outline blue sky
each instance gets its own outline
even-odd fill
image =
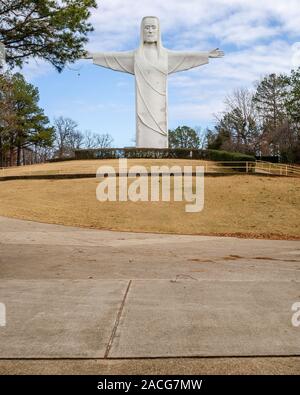
[[[258,81],[266,74],[274,72],[288,72],[293,68],[300,66],[300,0],[252,0],[248,2],[244,0],[166,0],[126,0],[100,0],[98,9],[94,11],[91,20],[96,31],[89,36],[88,51],[114,51],[135,49],[138,45],[141,17],[148,15],[154,15],[160,17],[163,43],[165,47],[176,50],[193,50],[206,51],[219,47],[225,51],[226,55],[223,59],[211,59],[210,64],[192,70],[174,74],[169,77],[169,127],[173,128],[179,125],[202,126],[213,125],[214,115],[224,111],[224,98],[235,89],[241,87],[253,88],[253,81]],[[49,65],[41,61],[32,60],[22,69],[27,79],[40,89],[40,103],[51,120],[60,115],[74,119],[82,131],[89,130],[95,133],[110,133],[114,139],[114,146],[132,146],[135,133],[135,117],[134,76],[109,70],[94,65],[89,61],[79,61],[67,67],[63,73],[59,74]]]

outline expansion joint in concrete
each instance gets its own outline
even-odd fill
[[[107,345],[104,357],[105,359],[108,358],[116,333],[124,307],[126,300],[132,281],[131,279],[128,283],[126,290],[124,295],[119,309],[117,315],[112,331],[109,341]]]

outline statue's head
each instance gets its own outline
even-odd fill
[[[142,56],[144,56],[144,50],[146,45],[152,43],[156,45],[158,53],[158,57],[162,67],[165,73],[165,68],[167,64],[167,50],[163,47],[161,39],[161,35],[160,22],[158,17],[152,16],[147,16],[142,19],[141,25],[140,36],[140,44],[138,49],[138,53]]]
[[[143,18],[142,22],[142,26],[143,42],[150,43],[157,43],[159,40],[159,21],[157,17],[149,16]]]

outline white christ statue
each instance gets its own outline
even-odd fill
[[[88,52],[85,59],[93,59],[94,64],[115,70],[129,73],[135,75],[136,99],[136,146],[142,148],[168,148],[167,97],[167,75],[173,73],[189,69],[209,63],[209,58],[218,58],[224,56],[224,52],[217,49],[208,52],[186,51],[175,51],[164,48],[161,41],[161,35],[159,19],[151,16],[143,18],[141,23],[140,44],[136,50],[124,52],[110,52],[92,53]]]

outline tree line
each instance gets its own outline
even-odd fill
[[[84,148],[106,148],[110,147],[113,140],[109,134],[99,134],[88,131],[82,132],[78,129],[77,123],[73,119],[62,117],[56,118],[51,125],[48,118],[44,113],[44,111],[39,105],[39,93],[38,89],[26,81],[20,73],[13,74],[5,73],[0,76],[0,167],[42,162],[52,158],[59,158],[72,157],[75,149]]]
[[[206,133],[207,147],[214,149],[221,149],[229,151],[234,151],[261,156],[276,156],[283,162],[300,162],[300,69],[292,70],[289,75],[279,74],[281,75],[271,74],[266,76],[260,81],[256,83],[253,90],[245,89],[238,89],[225,99],[226,108],[225,112],[217,117],[214,129],[208,129]]]
[[[53,149],[52,153],[53,157],[60,159],[74,156],[74,151],[78,149],[110,148],[112,144],[113,140],[112,136],[107,133],[103,134],[94,133],[88,130],[82,133],[78,128],[78,124],[70,118],[60,116],[54,120],[54,138]]]
[[[7,73],[0,76],[0,166],[17,164],[21,166],[21,157],[24,150],[30,147],[37,154],[38,150],[42,150],[52,146],[54,133],[53,129],[49,124],[49,120],[42,109],[38,106],[39,96],[38,89],[31,84],[27,83],[24,78],[20,73],[12,74]]]
[[[97,0],[10,0],[8,1],[0,1],[0,39],[1,47],[5,49],[6,63],[11,71],[16,66],[21,67],[31,59],[41,59],[53,65],[60,73],[67,63],[72,63],[86,54],[84,47],[88,40],[88,34],[94,29],[89,20],[91,11],[97,7]],[[59,137],[58,124],[50,125],[49,120],[38,104],[38,89],[27,83],[21,74],[3,74],[0,66],[0,166],[24,163],[25,153],[31,152],[30,161],[44,161],[54,155],[70,151],[70,147],[75,144],[84,144],[84,137],[80,137],[82,142],[78,142],[78,134],[77,127],[65,132],[63,140]],[[88,144],[95,144],[96,137],[91,137],[89,132]],[[106,143],[107,138],[103,138]]]
[[[281,162],[300,162],[300,68],[287,75],[270,74],[254,85],[256,89],[237,89],[225,99],[226,110],[216,117],[216,122],[214,128],[203,129],[198,127],[192,128],[183,125],[169,132],[169,148],[206,148],[237,152],[258,156],[279,157]],[[82,148],[110,148],[114,139],[108,134],[101,134],[88,131],[83,132],[79,130],[78,125],[74,120],[64,117],[57,117],[51,125],[43,110],[39,105],[39,93],[38,89],[26,81],[20,73],[12,74],[8,72],[0,75],[0,167],[42,162],[52,158],[60,159],[72,157],[74,150]],[[30,159],[26,161],[26,152],[31,154]]]
[[[276,157],[282,162],[300,162],[300,69],[292,70],[289,75],[279,74],[281,75],[271,74],[266,76],[260,81],[254,84],[254,89],[238,89],[225,98],[225,112],[215,116],[215,127],[203,129],[198,127],[192,128],[183,125],[169,132],[169,148],[204,148],[238,152],[256,156]]]

